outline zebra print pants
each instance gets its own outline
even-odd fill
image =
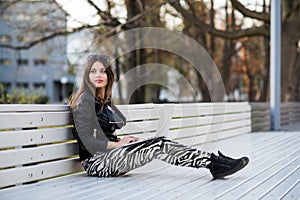
[[[143,166],[148,163],[155,159],[158,159],[170,164],[180,166],[192,167],[197,168],[206,167],[209,163],[210,157],[210,153],[206,152],[201,152],[200,150],[191,148],[170,140],[164,137],[151,138],[153,139],[127,145],[120,148],[114,149],[108,152],[102,153],[97,153],[89,159],[87,159],[83,162],[83,166],[88,175],[102,177],[110,177],[122,175],[136,168]]]

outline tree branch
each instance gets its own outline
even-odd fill
[[[73,29],[69,31],[62,31],[54,32],[48,35],[38,39],[32,41],[24,45],[19,46],[15,46],[7,44],[0,44],[0,48],[7,48],[15,50],[25,50],[30,48],[39,43],[44,42],[57,36],[64,36],[68,35],[72,33],[78,32],[85,29],[93,28],[101,26],[102,25],[96,24],[98,25],[86,25],[76,28]]]
[[[118,20],[118,19],[113,17],[108,13],[104,11],[103,11],[91,0],[87,0],[87,1],[92,7],[96,9],[98,14],[101,18],[112,26],[116,26],[121,24]]]
[[[37,44],[48,40],[53,38],[57,36],[66,36],[79,31],[92,28],[103,26],[109,24],[104,22],[105,23],[93,25],[84,25],[80,27],[71,29],[72,30],[66,31],[60,31],[54,32],[48,35],[43,37],[36,40],[34,40],[24,45],[19,46],[15,46],[7,44],[0,44],[0,48],[7,48],[15,50],[25,50],[30,48]],[[151,11],[169,2],[173,1],[175,0],[166,0],[151,7],[143,12],[136,15],[125,23],[124,24],[120,24],[111,29],[101,37],[105,38],[108,35],[119,32],[123,29],[128,29],[130,28],[130,24],[140,19],[145,15],[151,13]]]
[[[63,8],[56,0],[51,0],[50,2],[54,3],[66,16],[70,16],[70,14],[64,9]]]
[[[224,31],[213,28],[205,23],[199,20],[193,15],[183,8],[181,6],[178,1],[172,3],[171,4],[183,17],[192,22],[198,27],[199,27],[201,32],[209,33],[215,36],[220,37],[227,39],[236,39],[244,37],[261,36],[269,36],[269,30],[265,27],[264,26],[258,27],[254,27],[242,30],[226,31]]]
[[[245,16],[248,17],[252,18],[253,19],[261,20],[265,22],[270,23],[270,17],[269,13],[262,13],[261,11],[261,13],[254,11],[252,11],[248,9],[237,0],[231,0],[232,5],[241,13]]]

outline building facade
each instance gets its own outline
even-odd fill
[[[15,2],[1,1],[0,36],[0,82],[9,92],[14,88],[25,89],[29,91],[38,90],[42,90],[48,96],[51,103],[62,102],[70,93],[69,87],[74,81],[74,77],[68,73],[67,50],[67,36],[56,34],[66,32],[67,16],[56,4],[49,1],[19,1]],[[48,36],[50,39],[44,40],[42,39]],[[35,41],[37,43],[32,45]]]

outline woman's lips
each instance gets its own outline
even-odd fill
[[[102,80],[96,80],[97,83],[102,83],[104,81]]]

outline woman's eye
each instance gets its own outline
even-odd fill
[[[96,73],[96,70],[91,70],[90,73],[92,73],[92,74]]]
[[[100,72],[102,74],[106,73],[106,69],[101,69]]]

